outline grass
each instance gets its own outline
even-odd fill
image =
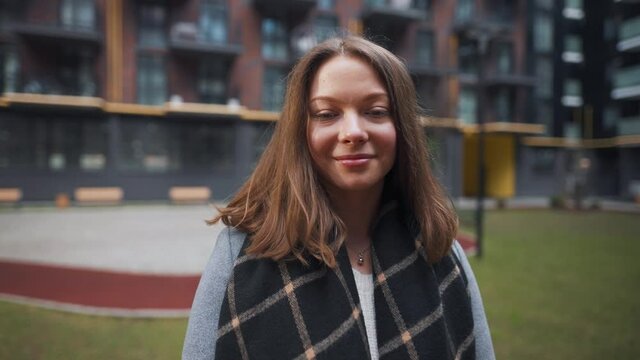
[[[471,260],[482,291],[498,359],[640,359],[640,342],[636,339],[640,331],[640,238],[640,216],[589,212],[579,213],[559,211],[496,211],[488,213],[486,220],[485,258]],[[179,358],[187,320],[156,320],[122,319],[76,315],[0,302],[0,359],[174,359]]]
[[[0,359],[93,359],[97,360],[130,359],[179,359],[187,323],[186,319],[127,319],[87,316],[40,309],[22,305],[0,302]]]
[[[640,357],[640,343],[637,337],[640,332],[640,310],[638,306],[640,297],[640,216],[625,214],[581,213],[557,211],[509,211],[489,213],[486,229],[485,258],[471,261],[482,291],[498,359],[636,359]]]

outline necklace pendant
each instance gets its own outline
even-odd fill
[[[363,254],[358,254],[357,264],[360,266],[362,266],[364,262],[364,259]]]

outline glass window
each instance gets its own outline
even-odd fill
[[[227,43],[227,31],[228,27],[227,20],[228,16],[225,1],[221,0],[208,0],[201,3],[200,20],[199,24],[200,28],[199,35],[201,36],[201,40],[212,43]]]
[[[552,173],[554,169],[555,165],[556,153],[557,149],[541,148],[537,148],[533,147],[531,149],[533,157],[532,166],[533,170],[540,173]]]
[[[19,68],[18,56],[14,46],[8,45],[0,45],[0,92],[17,92],[17,88]]]
[[[335,0],[318,0],[317,3],[317,5],[318,9],[325,10],[332,10],[335,6]]]
[[[583,1],[581,0],[565,0],[565,8],[576,9],[582,9],[583,7]]]
[[[235,127],[233,123],[221,122],[217,123],[205,122],[185,122],[181,121],[171,125],[177,127],[175,132],[179,138],[180,167],[184,170],[211,170],[219,172],[228,172],[233,170],[235,165]]]
[[[582,46],[582,38],[579,36],[570,34],[570,35],[565,36],[564,47],[564,51],[562,55],[563,61],[568,62],[579,63],[583,61]]]
[[[265,59],[276,60],[287,60],[288,56],[288,39],[287,32],[284,25],[281,21],[275,19],[265,18],[262,22],[262,54]]]
[[[508,88],[502,88],[497,91],[495,98],[495,103],[496,121],[503,122],[512,122],[512,98],[511,93]]]
[[[582,96],[582,88],[580,80],[574,79],[566,79],[564,85],[564,93],[565,95],[574,96]]]
[[[269,67],[265,69],[262,92],[263,104],[263,109],[270,111],[280,111],[282,106],[285,89],[285,81],[284,83],[285,74],[280,68]]]
[[[139,55],[137,67],[137,92],[138,102],[142,104],[156,105],[164,103],[167,97],[167,93],[166,76],[163,57],[158,55]]]
[[[459,118],[466,124],[473,124],[477,122],[477,100],[476,93],[473,89],[467,88],[462,88],[459,95],[458,104],[458,110]]]
[[[433,32],[426,30],[419,30],[416,35],[416,61],[418,64],[430,66],[433,65],[435,56],[434,55],[434,36]]]
[[[474,10],[474,0],[458,0],[455,12],[456,21],[461,22],[469,21],[472,19]]]
[[[536,51],[543,52],[551,52],[553,48],[553,24],[551,16],[544,13],[537,12],[534,22],[534,47]]]
[[[165,8],[161,4],[147,3],[140,6],[139,18],[138,41],[140,46],[145,47],[163,48],[166,44],[165,28],[166,14]]]
[[[566,79],[564,82],[564,94],[561,101],[564,106],[573,107],[578,107],[583,105],[582,97],[582,85],[580,80],[576,79]]]
[[[179,169],[180,165],[179,161],[180,153],[178,138],[170,127],[168,122],[146,121],[129,119],[121,122],[121,141],[120,154],[118,166],[119,170],[126,171],[141,171],[161,173]]]
[[[107,127],[105,121],[94,119],[58,118],[30,116],[29,118],[21,118],[16,115],[3,117],[0,121],[0,169],[6,168],[15,169],[35,169],[57,171],[75,170],[90,171],[99,171],[105,169],[107,158]]]
[[[511,43],[499,42],[501,43],[497,43],[497,62],[496,66],[498,74],[511,74],[513,71],[513,47]]]
[[[314,27],[315,35],[318,42],[321,42],[331,37],[336,35],[336,31],[338,27],[338,21],[336,16],[328,15],[321,15],[316,17]]]
[[[542,9],[549,10],[553,8],[553,6],[554,0],[535,0],[537,7]]]
[[[67,27],[83,29],[95,29],[95,7],[94,0],[62,0],[60,4],[60,20],[63,26]]]
[[[543,125],[545,125],[545,133],[548,135],[552,134],[553,130],[553,110],[551,106],[548,101],[538,101],[535,109],[536,113],[536,123]]]
[[[553,93],[553,68],[551,59],[540,57],[536,60],[536,73],[537,81],[536,92],[537,96],[545,98],[550,98]]]
[[[461,38],[459,46],[458,54],[459,68],[460,72],[467,74],[477,74],[478,70],[479,57],[477,51],[477,47],[475,42],[469,39],[465,38]]]
[[[225,78],[225,74],[223,66],[220,62],[202,61],[200,65],[200,74],[198,82],[198,89],[201,102],[206,103],[225,104],[227,99],[226,83]]]

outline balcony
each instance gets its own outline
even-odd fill
[[[316,0],[251,0],[251,2],[258,12],[264,17],[282,18],[285,17],[288,22],[297,23],[303,20],[309,11],[316,6]]]
[[[98,31],[91,27],[85,27],[65,26],[61,24],[51,24],[49,25],[43,24],[23,23],[25,22],[14,25],[13,29],[15,33],[29,40],[51,44],[51,41],[61,42],[72,45],[99,47],[103,41],[102,36]]]
[[[504,6],[488,7],[489,10],[482,12],[477,9],[467,1],[456,8],[454,19],[454,30],[459,33],[466,33],[479,30],[484,31],[488,30],[493,33],[507,33],[512,30],[515,16],[513,10],[509,7]]]
[[[82,1],[66,1],[61,3],[57,16],[54,15],[53,20],[37,21],[34,19],[28,19],[16,22],[12,30],[19,35],[34,42],[42,42],[50,44],[53,41],[72,45],[91,46],[99,46],[102,42],[102,35],[98,30],[98,25],[95,4],[93,0],[86,0]]]
[[[622,22],[619,28],[617,50],[622,52],[625,51],[640,51],[640,16],[626,20]]]
[[[613,79],[613,89],[610,96],[614,99],[627,99],[631,100],[640,99],[640,65],[636,65],[634,66],[618,69]]]
[[[205,31],[199,28],[195,23],[185,22],[181,22],[173,25],[170,32],[169,46],[174,53],[186,56],[193,56],[197,57],[208,56],[213,56],[220,57],[231,60],[241,54],[244,49],[242,45],[235,41],[230,41],[227,32],[227,27],[225,26],[215,29],[210,29],[213,31]],[[233,38],[241,37],[238,35]]]

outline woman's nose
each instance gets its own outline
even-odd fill
[[[368,139],[368,134],[366,130],[363,125],[362,120],[358,114],[352,113],[350,114],[345,114],[345,115],[341,124],[338,140],[343,143],[350,144],[356,144],[366,142]]]

